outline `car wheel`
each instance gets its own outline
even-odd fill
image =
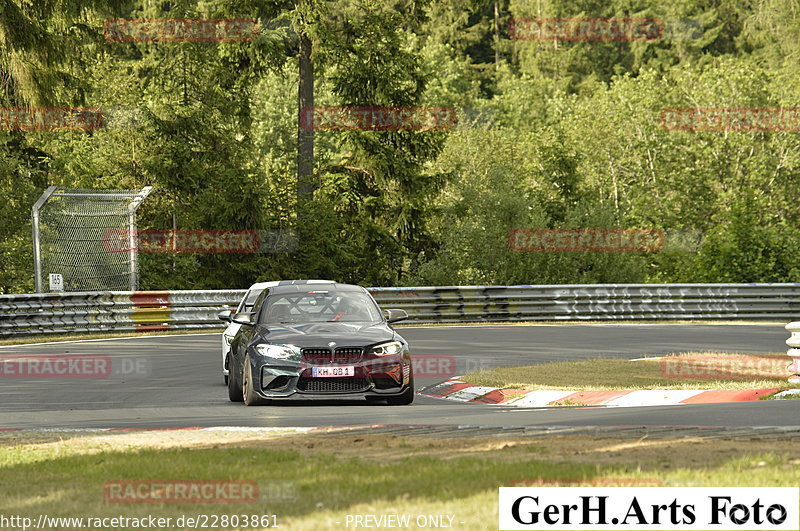
[[[409,382],[407,389],[400,395],[386,398],[388,405],[408,405],[412,403],[414,399],[414,387],[413,376]]]
[[[229,371],[230,355],[228,354],[225,359],[224,366],[225,369]],[[229,377],[227,374],[223,374],[225,385],[228,385]]]
[[[240,383],[236,381],[236,370],[235,363],[232,359],[229,368],[229,374],[227,382],[229,399],[233,402],[243,402],[243,391]]]
[[[243,394],[243,400],[246,406],[260,405],[262,401],[255,391],[253,384],[252,369],[249,356],[248,354],[245,359],[243,374],[243,380],[242,384]]]

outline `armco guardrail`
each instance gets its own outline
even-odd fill
[[[146,291],[124,292],[84,292],[12,295],[0,295],[0,336],[48,333],[115,331],[154,331],[158,330],[220,328],[223,323],[217,319],[217,314],[223,307],[236,305],[247,290],[216,290],[212,291]]]
[[[800,311],[800,284],[620,284],[616,285],[547,285],[394,288],[371,288],[375,298],[384,307],[397,307],[405,309],[414,320],[440,322],[562,320],[583,320],[734,319],[770,319],[784,320],[796,317]]]
[[[629,320],[691,319],[696,320],[793,320],[800,314],[800,284],[620,284],[616,285],[548,285],[369,288],[381,306],[406,309],[412,322],[431,322]],[[236,306],[245,290],[216,290],[210,291],[107,292],[0,295],[0,336],[42,333],[112,331],[140,331],[182,329],[219,329],[222,325],[216,315],[220,309]]]

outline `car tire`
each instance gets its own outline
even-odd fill
[[[230,401],[235,402],[243,402],[243,391],[240,383],[237,382],[235,377],[236,371],[235,363],[232,359],[229,368],[229,375],[227,381],[228,390],[228,394]]]
[[[224,365],[224,369],[229,370],[230,359],[230,355],[228,354],[225,359]],[[229,377],[227,374],[223,374],[224,380],[226,386],[228,385]]]
[[[407,389],[403,393],[399,395],[386,398],[388,405],[409,405],[413,402],[414,398],[414,382],[412,377],[409,382]]]
[[[261,398],[255,391],[253,386],[252,367],[250,361],[249,355],[245,357],[242,386],[243,392],[242,394],[245,405],[250,406],[260,405],[262,402]]]

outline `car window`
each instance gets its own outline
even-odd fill
[[[310,290],[306,292],[298,293],[275,294],[268,296],[264,302],[259,318],[259,322],[264,323],[352,322],[373,322],[380,321],[382,317],[378,307],[368,294],[360,292],[339,292],[323,290]]]
[[[250,293],[249,289],[240,302],[241,303],[237,306],[236,313],[243,312],[245,311],[245,305],[247,300]]]
[[[258,297],[263,291],[263,289],[251,289],[246,295],[244,299],[244,307],[239,311],[249,312],[253,310],[254,304]]]
[[[262,290],[256,298],[250,310],[254,315],[253,321],[261,322],[254,317],[263,313],[262,309],[264,305],[264,300],[269,296],[269,291],[265,289],[266,290]]]

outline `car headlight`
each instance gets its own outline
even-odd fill
[[[227,346],[230,346],[232,342],[233,336],[223,335],[224,340]]]
[[[300,348],[296,346],[292,345],[268,344],[259,344],[254,347],[258,353],[264,356],[279,359],[300,358]]]
[[[392,341],[378,345],[372,348],[372,353],[378,356],[383,356],[399,354],[403,351],[403,346],[400,342],[396,341]]]

